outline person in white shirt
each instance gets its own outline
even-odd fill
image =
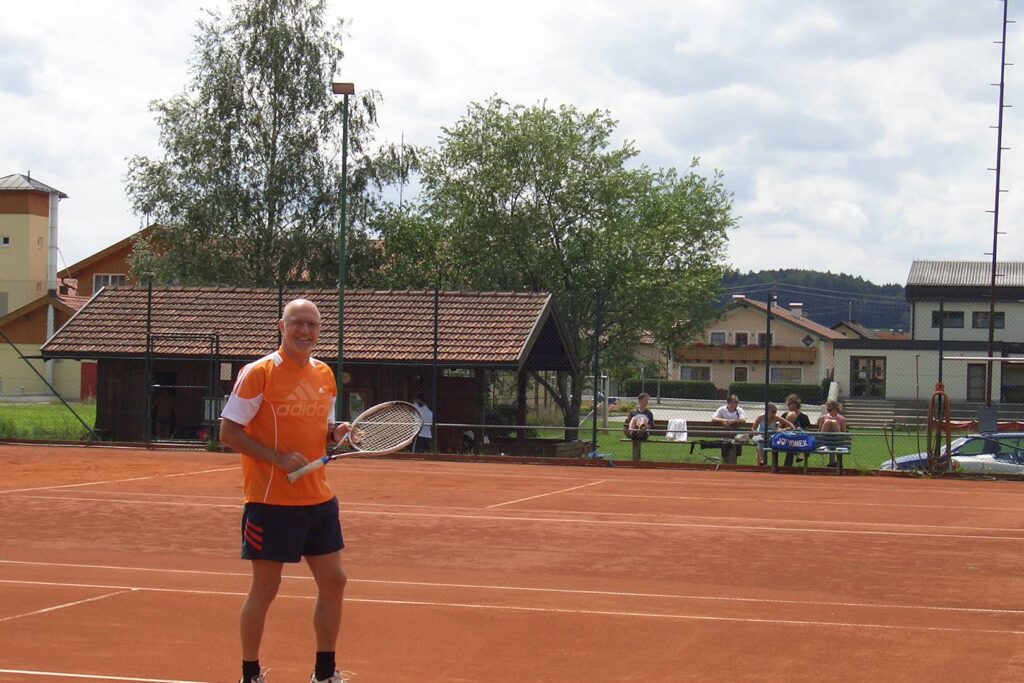
[[[423,425],[413,444],[413,452],[431,452],[433,413],[426,403],[422,395],[418,395],[414,400],[414,405],[422,417],[423,421]]]
[[[739,405],[738,395],[729,395],[726,405],[719,407],[711,419],[712,422],[728,429],[741,429],[746,422],[745,412]],[[742,445],[735,443],[730,443],[722,446],[722,463],[735,464],[742,451]]]

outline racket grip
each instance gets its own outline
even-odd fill
[[[329,460],[329,456],[324,456],[316,460],[310,462],[306,465],[296,470],[291,472],[286,475],[287,480],[291,483],[311,472],[324,467]]]

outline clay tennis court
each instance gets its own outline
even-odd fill
[[[740,472],[347,459],[329,466],[329,480],[341,499],[348,586],[339,663],[360,683],[416,681],[1024,681],[1024,485],[1015,482],[781,475]],[[229,682],[238,680],[237,612],[248,584],[248,564],[237,559],[241,475],[236,455],[203,453],[0,445],[0,681],[92,680]],[[270,615],[261,658],[273,683],[308,680],[312,661],[311,609],[314,587],[303,564],[290,568]]]

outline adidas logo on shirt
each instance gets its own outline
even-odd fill
[[[304,378],[284,400],[275,406],[275,412],[282,416],[309,416],[326,417],[329,409],[328,403],[324,401],[324,390],[321,386],[317,391]]]

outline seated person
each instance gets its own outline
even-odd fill
[[[628,438],[638,441],[647,440],[653,424],[654,419],[652,411],[647,407],[650,396],[646,393],[640,393],[637,398],[637,407],[628,413],[624,423],[624,432]]]
[[[764,431],[770,433],[780,428],[785,429],[792,429],[794,425],[788,420],[778,415],[778,408],[773,402],[767,405],[767,413],[758,416],[755,420],[751,429],[755,434],[754,440],[757,448],[757,464],[762,467],[765,465],[764,452]]]
[[[740,429],[746,422],[744,410],[739,405],[738,395],[729,395],[726,405],[719,407],[711,418],[711,422],[729,429]],[[735,464],[742,450],[742,446],[737,443],[722,445],[722,463]]]
[[[790,394],[786,399],[786,403],[788,411],[782,416],[792,423],[794,429],[802,431],[807,431],[811,429],[811,422],[809,416],[801,411],[802,402],[799,396],[795,394]],[[788,467],[793,465],[794,457],[795,454],[787,451],[786,455],[784,465]]]
[[[826,412],[819,417],[818,422],[818,429],[820,433],[819,442],[824,446],[834,447],[838,442],[835,438],[830,438],[830,435],[847,431],[846,421],[844,416],[840,414],[841,406],[836,400],[829,400],[826,404]],[[836,462],[834,456],[830,455],[828,467],[836,467]]]

